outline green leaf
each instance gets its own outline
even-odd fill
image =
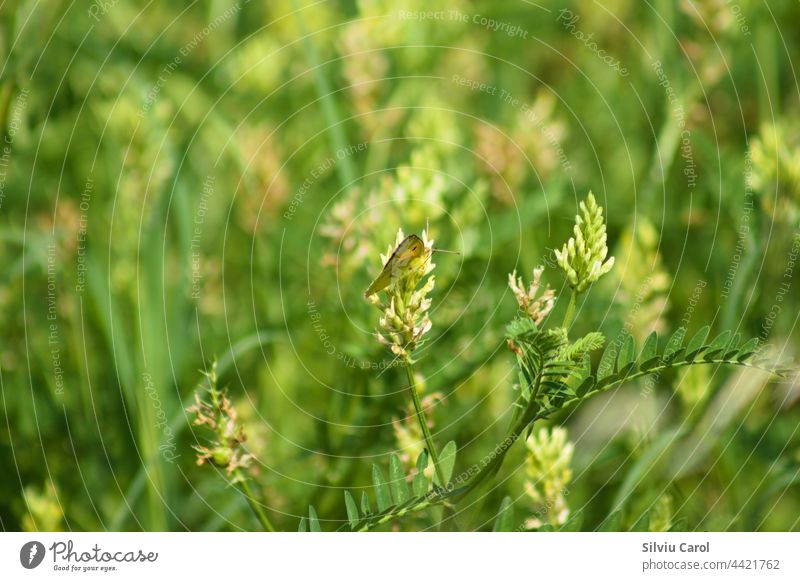
[[[366,516],[372,515],[372,511],[370,503],[369,497],[366,492],[367,491],[362,491],[361,502],[361,512]]]
[[[306,519],[305,517],[301,517],[298,527],[298,532],[307,532],[307,526]]]
[[[703,346],[710,330],[710,326],[706,325],[697,332],[688,343],[684,357],[685,361],[691,361],[703,350]]]
[[[345,505],[348,518],[351,529],[352,530],[356,529],[359,521],[359,514],[358,509],[356,503],[354,499],[349,491],[344,491]]]
[[[738,346],[741,339],[741,333],[736,333],[725,348],[724,357],[726,359],[733,357],[738,354]]]
[[[506,326],[506,337],[514,341],[522,340],[524,339],[529,340],[531,336],[536,334],[539,332],[537,327],[533,320],[527,317],[518,317]]]
[[[746,360],[752,356],[758,349],[760,342],[759,338],[752,338],[744,344],[738,351],[737,361],[741,362]]]
[[[686,328],[680,326],[672,335],[668,341],[664,353],[664,360],[670,360],[679,353],[680,350],[686,335]]]
[[[313,506],[309,506],[309,528],[311,532],[321,532],[319,520],[316,511]]]
[[[416,464],[417,472],[414,476],[412,486],[414,495],[417,497],[421,497],[428,493],[429,485],[429,481],[424,472],[428,465],[428,456],[427,451],[423,450],[419,456]]]
[[[591,390],[595,383],[593,375],[586,378],[576,390],[576,394],[578,398],[582,398],[586,396]]]
[[[729,344],[731,340],[731,330],[726,330],[719,334],[711,343],[704,354],[703,358],[706,360],[710,360],[721,353]]]
[[[587,379],[591,376],[591,362],[589,354],[584,354],[581,359],[580,363],[577,364],[567,381],[567,388],[573,393],[580,396],[584,395],[585,391],[580,394],[578,394],[578,390],[585,384]]]
[[[392,495],[396,504],[402,504],[412,497],[411,496],[406,480],[406,475],[401,462],[397,456],[392,454],[390,458],[390,484]]]
[[[435,474],[434,478],[434,482],[440,486],[445,487],[450,481],[454,467],[456,458],[457,448],[455,441],[450,441],[443,448],[440,458],[440,467],[446,481],[443,485],[438,482],[438,475]]]
[[[622,510],[616,510],[604,519],[599,530],[605,532],[621,532],[622,514]]]
[[[658,337],[657,332],[653,331],[646,339],[641,352],[639,360],[641,370],[646,370],[660,363],[660,358],[658,355]]]
[[[599,332],[591,332],[586,335],[565,348],[563,352],[563,357],[570,360],[579,360],[584,355],[596,350],[602,348],[605,342],[605,336]]]
[[[520,386],[521,394],[525,401],[530,401],[531,388],[530,383],[524,373],[521,370],[518,374],[518,381]]]
[[[632,335],[626,333],[626,337],[620,350],[617,361],[617,373],[624,375],[632,368],[635,362],[635,356],[636,350],[635,341]]]
[[[390,489],[385,480],[377,464],[373,464],[372,475],[374,485],[376,489],[376,500],[379,512],[382,512],[388,509],[392,506],[392,499]]]
[[[561,526],[560,531],[565,532],[580,532],[583,522],[583,511],[584,510],[580,509],[571,516],[565,524]]]
[[[494,523],[493,532],[512,532],[514,527],[513,523],[514,519],[514,513],[510,497],[506,496],[502,501]]]
[[[617,352],[616,347],[614,343],[609,343],[606,347],[598,365],[597,372],[596,374],[598,382],[610,376],[614,371],[614,364]]]

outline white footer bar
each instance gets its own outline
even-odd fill
[[[258,579],[323,579],[327,581],[368,579],[372,581],[423,579],[488,579],[495,581],[520,575],[525,579],[570,579],[580,575],[593,579],[800,579],[800,533],[441,533],[374,533],[370,534],[284,533],[0,533],[0,579],[143,579],[149,576],[186,575],[187,581],[209,579],[232,581]]]

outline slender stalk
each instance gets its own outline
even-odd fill
[[[570,299],[562,326],[566,328],[569,328],[574,316],[577,300],[577,292],[574,290],[572,290]]]
[[[246,477],[242,477],[240,474],[236,474],[238,486],[244,494],[251,509],[254,513],[264,529],[268,532],[276,532],[275,528],[267,516],[262,507],[255,498],[251,490]]]
[[[532,401],[519,420],[510,427],[505,437],[497,447],[499,451],[467,484],[459,494],[459,502],[481,487],[487,479],[492,477],[497,474],[502,466],[505,457],[507,453],[523,433],[532,423],[535,419],[539,406]]]
[[[436,474],[439,480],[439,484],[443,487],[447,485],[440,463],[439,457],[431,435],[417,390],[416,382],[411,361],[406,358],[405,366],[409,383],[409,388],[413,402],[418,422],[423,433],[427,449],[433,463]]]

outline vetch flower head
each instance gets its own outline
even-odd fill
[[[572,477],[570,466],[574,448],[572,443],[567,440],[567,433],[565,429],[555,426],[550,432],[545,427],[530,436],[526,442],[527,451],[526,472],[528,479],[525,484],[525,492],[533,502],[535,509],[533,516],[525,522],[528,529],[539,529],[543,524],[560,525],[568,520],[569,512],[566,500],[567,487]]]
[[[384,315],[379,319],[378,341],[389,347],[396,356],[408,359],[432,326],[428,311],[431,305],[431,300],[428,296],[435,286],[435,277],[430,274],[436,266],[430,261],[433,250],[433,240],[428,239],[427,230],[422,233],[422,249],[418,254],[407,257],[398,257],[395,251],[407,239],[400,228],[397,235],[395,245],[389,247],[387,254],[380,256],[384,269],[390,266],[391,276],[389,284],[381,290],[386,293],[387,300],[382,300],[378,295],[380,291],[367,296],[368,301],[382,310]],[[397,267],[389,263],[394,260],[402,260]]]
[[[238,421],[237,414],[226,394],[217,389],[216,363],[215,362],[207,375],[209,383],[208,393],[210,397],[210,402],[202,401],[197,393],[195,393],[195,404],[189,407],[187,411],[196,415],[193,425],[199,426],[205,425],[214,433],[214,438],[208,446],[199,445],[193,446],[197,453],[197,465],[211,463],[221,468],[225,468],[228,475],[235,481],[241,480],[243,476],[239,470],[250,466],[254,456],[244,451],[244,444],[247,438],[245,433]]]
[[[526,291],[522,277],[516,277],[516,270],[509,275],[508,284],[515,296],[520,308],[539,326],[545,318],[552,310],[555,303],[555,294],[548,284],[541,296],[537,298],[537,294],[541,285],[541,276],[545,267],[538,267],[533,270],[533,278],[529,286]]]
[[[565,272],[568,282],[575,292],[582,293],[593,283],[612,269],[614,262],[614,257],[605,260],[608,253],[606,227],[602,214],[603,210],[597,203],[591,191],[586,201],[580,203],[580,211],[576,216],[574,234],[560,251],[555,251],[558,264]]]

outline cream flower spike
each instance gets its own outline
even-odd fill
[[[574,234],[563,247],[560,251],[555,251],[558,264],[564,271],[570,285],[576,293],[582,293],[603,275],[610,271],[614,264],[614,257],[606,258],[608,253],[606,227],[603,217],[603,209],[597,204],[591,190],[586,201],[580,203],[580,210],[575,219]]]
[[[395,248],[389,247],[387,254],[380,257],[384,265],[383,271],[368,290],[367,301],[383,310],[383,314],[379,320],[379,329],[377,335],[378,341],[389,347],[396,356],[408,359],[432,327],[428,311],[431,305],[431,300],[428,296],[435,286],[435,277],[430,274],[436,266],[431,261],[434,240],[428,238],[427,230],[422,232],[422,237],[405,236],[400,228],[397,233]],[[385,291],[389,302],[382,302],[378,295],[378,291]]]

